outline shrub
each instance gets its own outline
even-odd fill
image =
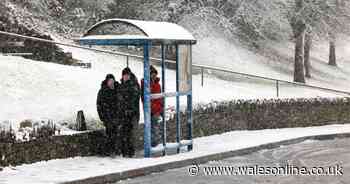
[[[15,133],[12,129],[11,127],[9,130],[7,130],[2,128],[0,131],[0,143],[15,143],[16,141],[16,137]]]
[[[46,122],[42,121],[40,125],[37,124],[33,129],[29,135],[29,140],[36,139],[48,138],[55,135],[56,130],[56,126],[53,122],[52,120],[48,120],[48,122]]]

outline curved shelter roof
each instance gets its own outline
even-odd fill
[[[167,22],[143,21],[138,20],[120,19],[109,19],[100,22],[91,27],[79,40],[80,44],[93,45],[119,45],[132,44],[137,45],[142,44],[146,41],[150,42],[155,45],[164,44],[195,44],[196,40],[191,33],[182,27],[176,24]]]

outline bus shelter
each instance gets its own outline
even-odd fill
[[[78,41],[80,45],[97,46],[137,46],[143,48],[144,78],[144,89],[143,93],[144,99],[144,157],[151,157],[153,153],[162,152],[164,156],[168,149],[176,149],[179,154],[181,147],[187,147],[188,151],[193,150],[192,128],[192,63],[192,45],[196,44],[196,41],[192,34],[182,27],[176,24],[165,22],[146,21],[122,19],[109,19],[100,22],[91,27]],[[155,147],[151,147],[151,99],[158,99],[163,98],[163,116],[162,145]],[[162,93],[158,94],[151,94],[150,89],[150,51],[153,46],[160,46],[162,74]],[[165,49],[166,46],[174,46],[176,51],[176,91],[172,92],[166,92],[165,87],[166,86],[165,71],[166,54]],[[167,123],[165,119],[165,104],[167,98],[176,98],[176,143],[167,143]],[[187,135],[183,136],[181,134],[180,99],[181,95],[187,97],[186,118],[186,123],[188,130]]]

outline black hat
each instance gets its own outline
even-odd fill
[[[130,68],[126,67],[128,68],[123,69],[122,74],[123,75],[130,75],[131,73],[131,72]]]
[[[152,64],[150,67],[150,73],[152,74],[153,73],[158,74],[158,72],[154,66]]]
[[[107,74],[106,79],[106,81],[110,79],[116,80],[115,79],[115,78],[113,74]]]

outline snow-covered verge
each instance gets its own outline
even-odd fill
[[[14,167],[6,167],[0,174],[0,184],[20,184],[24,183],[29,184],[46,184],[63,182],[76,180],[113,173],[120,172],[150,166],[188,159],[219,153],[252,147],[270,143],[308,136],[333,134],[344,133],[350,133],[350,125],[333,125],[317,127],[301,128],[294,128],[267,130],[251,131],[236,131],[230,132],[220,135],[198,138],[194,140],[194,150],[191,152],[186,152],[181,154],[149,159],[137,158],[133,159],[119,158],[84,157],[84,158],[79,157],[70,159],[54,160],[46,162],[41,162],[29,165],[25,165]]]
[[[18,57],[0,56],[0,76],[2,80],[0,84],[0,96],[1,100],[0,109],[0,121],[9,120],[14,123],[13,128],[19,127],[18,122],[28,119],[51,119],[57,122],[75,122],[76,111],[83,110],[89,122],[94,122],[98,121],[96,109],[96,97],[102,81],[107,73],[113,73],[117,78],[121,77],[121,71],[126,66],[125,57],[116,56],[77,49],[64,49],[72,52],[74,57],[83,61],[92,63],[92,69],[87,69],[42,62],[36,62]],[[263,81],[249,80],[226,81],[210,76],[206,76],[204,88],[201,85],[201,80],[199,75],[193,76],[194,104],[201,104],[213,101],[221,101],[237,99],[276,98],[275,84]],[[282,98],[316,97],[320,96],[325,97],[334,97],[338,95],[325,92],[298,87],[285,85],[282,84],[280,93]],[[168,69],[166,77],[167,83],[166,87],[168,92],[175,92],[175,72]],[[140,79],[143,76],[142,63],[130,61],[130,67]],[[174,105],[174,99],[169,99],[166,103],[170,106]]]

